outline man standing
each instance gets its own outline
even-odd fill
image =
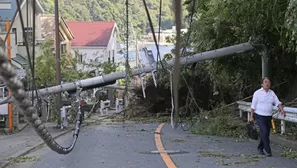
[[[272,111],[273,105],[278,107],[284,116],[284,118],[286,114],[282,107],[282,106],[278,98],[274,92],[270,89],[270,85],[271,85],[269,78],[266,77],[262,79],[262,88],[254,92],[252,101],[251,110],[251,122],[254,122],[254,116],[260,128],[261,136],[260,142],[258,146],[258,150],[260,154],[264,154],[267,156],[272,156],[269,137],[271,124],[272,116]]]

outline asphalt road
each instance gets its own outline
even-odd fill
[[[96,168],[100,167],[109,168],[165,168],[166,164],[160,154],[156,153],[157,149],[155,141],[156,141],[154,133],[159,124],[126,124],[124,128],[122,125],[95,125],[83,128],[80,135],[78,142],[74,150],[69,155],[59,155],[51,151],[46,147],[40,148],[29,154],[16,160],[17,163],[10,164],[7,168]],[[273,144],[273,157],[265,157],[257,154],[256,145],[257,147],[257,141],[227,138],[212,136],[207,136],[195,135],[178,130],[173,130],[167,123],[162,129],[160,136],[164,147],[167,152],[173,152],[170,156],[176,166],[182,168],[215,168],[219,167],[238,168],[293,168],[297,167],[297,161],[281,157],[279,156],[283,149]],[[67,145],[71,139],[71,134],[67,134],[58,139],[58,142]]]

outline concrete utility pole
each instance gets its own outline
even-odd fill
[[[55,43],[56,47],[55,47],[56,65],[56,84],[59,85],[61,84],[61,73],[60,56],[60,42],[59,25],[59,11],[58,0],[55,0]],[[56,108],[59,112],[61,107],[62,101],[61,92],[59,92],[56,99]]]
[[[60,93],[66,91],[72,91],[77,89],[77,87],[86,88],[90,89],[93,88],[104,87],[108,87],[108,85],[114,84],[116,80],[120,79],[124,79],[126,76],[125,70],[121,72],[116,72],[112,73],[91,78],[85,79],[75,82],[71,82],[38,90],[39,96]],[[201,53],[198,53],[194,55],[180,58],[180,65],[190,64],[201,61],[209,60],[221,57],[244,52],[249,51],[255,49],[253,45],[249,43],[244,43],[235,45],[214,50]],[[131,69],[132,76],[139,75],[145,73],[150,73],[157,68],[155,64],[150,66],[146,66],[142,68]],[[174,60],[169,60],[164,66],[169,69],[174,66]],[[0,102],[0,105],[14,101],[14,98],[8,98],[7,100]]]

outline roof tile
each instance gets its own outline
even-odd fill
[[[68,21],[70,22],[66,22],[68,26],[72,32],[74,36],[74,40],[72,40],[72,46],[107,46],[110,38],[112,34],[113,29],[115,25],[115,22],[111,21],[73,21]]]

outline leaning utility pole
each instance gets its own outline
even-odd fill
[[[115,72],[98,76],[91,78],[80,80],[76,82],[71,82],[58,85],[37,90],[40,96],[44,95],[55,94],[60,93],[66,91],[75,91],[78,87],[83,88],[89,89],[101,87],[108,87],[108,85],[115,84],[117,79],[124,79],[127,75],[124,70],[121,72]],[[221,57],[240,53],[253,50],[257,47],[252,44],[248,43],[243,43],[239,44],[214,50],[201,53],[193,54],[195,55],[180,58],[180,64],[183,65],[190,64],[201,61],[209,60]],[[131,70],[131,75],[134,76],[147,73],[151,73],[152,71],[156,70],[156,65],[148,65],[144,67],[136,68]],[[166,62],[165,67],[167,69],[171,69],[174,64],[174,60],[170,60]],[[14,98],[7,98],[6,96],[5,100],[0,102],[0,105],[14,101]],[[28,91],[29,94],[32,91]]]
[[[61,84],[61,76],[60,53],[60,42],[59,25],[59,21],[58,0],[55,0],[55,45],[56,45],[55,49],[56,63],[56,84],[59,85]],[[62,101],[61,92],[60,94],[59,92],[56,99],[56,107],[59,112],[61,107]]]

